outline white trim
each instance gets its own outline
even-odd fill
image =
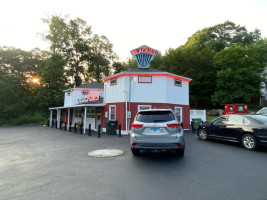
[[[183,121],[183,107],[175,106],[174,111],[176,115],[176,108],[179,108],[180,110],[180,122],[179,119],[177,119],[181,124]],[[177,115],[176,116],[177,118]]]
[[[84,122],[83,125],[84,131],[83,131],[85,135],[86,130],[86,126],[87,112],[87,107],[85,107],[84,112],[84,119],[83,117]]]
[[[49,126],[52,127],[52,122],[53,118],[52,120],[53,114],[53,110],[50,110],[50,115]]]
[[[101,80],[106,81],[104,80],[109,79],[108,81],[112,79],[113,76],[114,78],[114,79],[118,77],[119,76],[124,76],[122,75],[127,74],[127,76],[133,76],[146,74],[147,76],[147,74],[151,75],[149,74],[153,75],[155,74],[166,75],[170,75],[178,78],[176,79],[179,79],[180,78],[188,80],[189,82],[193,79],[190,78],[178,75],[167,72],[144,72],[146,71],[142,72],[132,72],[124,71],[126,72],[122,72],[109,76],[105,77]]]
[[[66,106],[58,107],[54,107],[48,109],[50,110],[65,109],[69,108],[73,108],[88,107],[103,107],[107,104],[81,104],[77,105]]]
[[[124,130],[121,130],[121,135],[128,135],[128,131]],[[102,128],[102,131],[106,133],[106,128]],[[119,134],[118,130],[116,130],[116,134]],[[189,128],[188,130],[190,130]]]
[[[63,92],[72,91],[72,88],[64,90],[63,91]]]
[[[116,119],[116,105],[109,105],[109,120],[111,120],[111,108],[114,107],[115,107],[115,116],[114,119],[115,117],[114,122]]]
[[[57,125],[56,123],[57,128],[60,128],[60,120],[61,110],[59,108],[57,111]]]

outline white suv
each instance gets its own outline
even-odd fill
[[[151,109],[147,110],[143,110],[138,112],[133,123],[131,127],[130,140],[131,150],[134,156],[140,154],[140,150],[150,150],[148,151],[154,150],[158,151],[165,150],[175,151],[178,157],[184,156],[185,142],[183,134],[183,130],[180,123],[179,124],[175,116],[175,115],[171,109]]]

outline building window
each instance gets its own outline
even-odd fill
[[[116,106],[115,105],[111,105],[110,107],[109,105],[109,120],[115,121],[116,119]]]
[[[114,79],[110,80],[110,85],[113,86],[111,85],[116,85],[117,83],[117,79]]]
[[[175,114],[176,118],[177,118],[178,122],[182,122],[183,121],[182,118],[182,107],[175,107],[175,112],[174,110]]]
[[[152,76],[138,76],[138,83],[152,83]]]
[[[138,105],[138,111],[142,110],[146,110],[151,109],[151,105]]]
[[[177,79],[174,79],[174,85],[177,86],[182,87],[182,81]]]
[[[86,115],[87,118],[95,118],[95,110],[93,109],[89,109]]]
[[[80,118],[81,118],[83,113],[82,110],[75,110],[75,117]]]

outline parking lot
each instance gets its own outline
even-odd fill
[[[262,200],[267,199],[267,150],[263,149],[254,152],[246,150],[239,145],[231,143],[210,140],[206,141],[199,140],[195,134],[185,133],[186,145],[185,156],[181,159],[170,153],[144,153],[137,157],[132,156],[129,146],[129,136],[116,136],[102,135],[101,139],[95,135],[89,136],[72,133],[56,129],[38,126],[19,126],[17,127],[0,127],[0,199],[25,199],[29,200],[44,199],[82,199],[107,200],[160,200],[165,199],[202,200],[226,200],[230,199],[251,200]],[[123,150],[124,154],[116,157],[102,158],[87,156],[89,151],[105,148],[114,148]]]

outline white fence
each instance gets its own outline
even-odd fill
[[[201,118],[201,119],[204,123],[206,120],[206,110],[190,110],[190,123],[192,120],[192,118]]]

